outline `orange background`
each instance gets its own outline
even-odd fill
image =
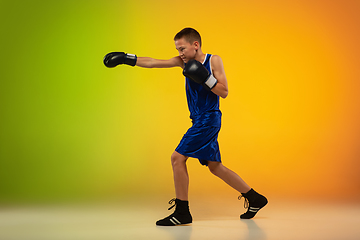
[[[194,27],[202,34],[204,52],[220,55],[224,63],[229,85],[229,97],[220,103],[223,114],[223,125],[219,138],[223,163],[241,176],[255,189],[267,195],[281,196],[360,199],[359,155],[360,129],[360,85],[360,29],[360,1],[275,1],[198,1],[194,2],[140,1],[69,1],[53,2],[33,1],[28,3],[4,2],[1,8],[1,26],[6,37],[1,39],[2,52],[1,67],[1,143],[0,194],[2,202],[122,198],[142,195],[151,196],[162,194],[170,197],[174,195],[170,159],[171,154],[190,124],[181,69],[147,69],[125,66],[109,69],[103,67],[103,55],[114,50],[158,58],[169,58],[177,55],[172,36],[185,27]],[[191,196],[237,195],[234,191],[213,176],[193,158],[189,162]]]

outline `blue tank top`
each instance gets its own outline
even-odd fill
[[[219,108],[219,96],[210,91],[206,89],[200,84],[196,83],[190,79],[186,77],[186,93],[188,106],[190,113],[190,117],[194,125],[204,125],[217,127],[221,127],[221,116],[222,114]],[[212,74],[211,66],[210,61],[212,55],[207,53],[205,59],[203,63],[204,67]]]

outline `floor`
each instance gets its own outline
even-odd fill
[[[270,200],[268,206],[261,210],[253,220],[239,220],[239,214],[245,211],[239,202],[226,201],[209,204],[209,199],[206,200],[196,200],[190,205],[194,222],[186,226],[160,227],[155,226],[155,221],[171,213],[163,203],[152,203],[150,208],[144,206],[144,202],[130,202],[119,204],[99,204],[44,206],[0,207],[0,240],[55,240],[59,239],[74,240],[123,240],[144,239],[149,240],[153,239],[160,240],[209,240],[213,239],[240,240],[291,240],[295,239],[308,240],[360,240],[360,203],[336,204],[306,203],[302,202]]]

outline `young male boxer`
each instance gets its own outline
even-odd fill
[[[175,211],[169,216],[156,222],[156,225],[165,226],[171,226],[192,223],[192,218],[189,208],[188,195],[189,178],[186,163],[189,157],[197,158],[201,164],[207,166],[212,174],[218,177],[241,194],[248,203],[248,211],[240,216],[241,219],[249,219],[254,217],[258,211],[268,203],[267,198],[255,191],[248,185],[234,172],[226,167],[221,163],[221,159],[217,137],[221,127],[221,118],[222,114],[219,108],[219,97],[226,98],[228,94],[228,86],[222,60],[218,55],[205,54],[202,50],[202,44],[200,35],[194,28],[185,28],[177,33],[174,38],[176,48],[179,54],[178,56],[165,60],[156,59],[148,57],[138,57],[132,54],[127,54],[123,52],[113,52],[106,55],[104,59],[104,64],[110,68],[122,64],[147,68],[162,68],[181,67],[186,78],[186,93],[189,110],[193,125],[188,130],[183,137],[171,157],[176,197],[168,202],[171,204],[176,203],[169,210],[176,205]]]

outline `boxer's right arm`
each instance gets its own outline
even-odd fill
[[[177,56],[170,59],[164,60],[151,58],[149,57],[138,57],[137,59],[136,66],[147,68],[164,68],[179,67],[183,68],[184,66],[184,64],[182,60],[179,56]]]

